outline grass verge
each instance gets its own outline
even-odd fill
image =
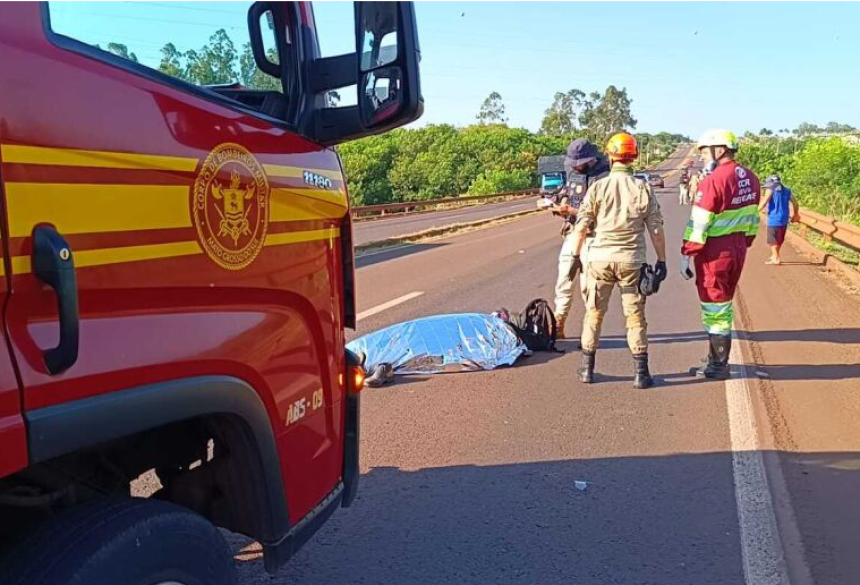
[[[851,248],[834,241],[826,242],[823,235],[811,229],[806,230],[805,235],[798,225],[791,225],[791,230],[796,234],[802,237],[812,245],[844,263],[849,265],[856,270],[860,261],[860,252]]]

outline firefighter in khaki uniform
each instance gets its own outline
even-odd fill
[[[693,173],[690,179],[687,191],[687,197],[685,200],[686,204],[692,204],[694,198],[696,193],[697,193],[699,184],[704,174],[704,171],[700,171]]]
[[[579,210],[574,239],[574,264],[582,270],[579,254],[588,231],[594,230],[594,238],[589,249],[588,261],[585,267],[587,282],[586,314],[584,319],[582,339],[582,363],[578,371],[580,382],[592,383],[601,326],[615,285],[621,289],[622,306],[626,319],[628,344],[633,355],[635,367],[634,387],[644,389],[655,384],[648,367],[647,323],[645,317],[645,297],[639,289],[641,271],[646,263],[646,245],[645,236],[646,230],[658,256],[654,274],[658,283],[666,278],[665,243],[662,214],[656,198],[647,184],[634,179],[632,164],[638,156],[638,146],[634,137],[626,133],[619,133],[609,139],[606,153],[613,162],[611,173],[591,186]]]

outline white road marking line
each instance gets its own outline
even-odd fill
[[[360,321],[368,317],[372,316],[421,296],[425,293],[422,291],[415,291],[391,300],[374,307],[362,312],[357,315],[357,320]]]
[[[380,254],[392,252],[416,246],[418,244],[404,244],[402,245],[394,246],[381,248],[381,249],[376,251],[363,253],[356,253],[356,259],[360,259]]]
[[[732,379],[726,380],[726,399],[731,441],[734,485],[738,512],[745,580],[747,585],[790,585],[782,542],[778,531],[772,499],[759,442],[749,387],[746,377],[747,371],[738,339],[735,335],[729,362],[736,364]]]

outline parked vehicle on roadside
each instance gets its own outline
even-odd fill
[[[656,188],[664,188],[664,178],[658,174],[654,173],[649,175],[648,180],[649,185]]]

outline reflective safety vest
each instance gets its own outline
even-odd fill
[[[745,237],[755,237],[759,226],[758,204],[760,197],[760,182],[753,172],[733,161],[721,165],[710,175],[701,181],[696,192],[690,218],[685,231],[682,253],[692,255],[700,251],[710,239],[739,234]]]

